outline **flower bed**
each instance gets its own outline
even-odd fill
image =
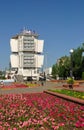
[[[24,88],[29,87],[27,85],[19,83],[13,83],[9,85],[4,85],[0,88],[3,89],[9,89],[20,88]]]
[[[62,94],[63,94],[77,98],[84,99],[84,92],[77,91],[73,90],[63,89],[58,89],[54,90],[50,90],[50,91],[55,92]]]
[[[55,97],[45,93],[35,93],[33,94],[16,94],[0,95],[0,129],[3,130],[28,130],[26,129],[33,130],[68,130],[72,129],[77,130],[82,130],[82,129],[84,126],[84,106],[79,105],[71,102],[69,102],[60,98]]]
[[[9,85],[5,85],[1,86],[1,89],[5,90],[17,88],[26,88],[29,87],[27,88],[35,87],[39,86],[39,84],[31,83],[26,84],[22,83],[13,83]]]

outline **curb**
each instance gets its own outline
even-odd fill
[[[51,95],[59,97],[69,101],[74,102],[81,105],[84,105],[84,100],[76,98],[62,94],[56,93],[57,92],[44,91],[44,93],[51,94]]]

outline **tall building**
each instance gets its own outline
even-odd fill
[[[23,30],[22,32],[14,36],[10,39],[11,55],[10,54],[11,70],[12,70],[18,73],[16,74],[18,75],[22,75],[24,77],[30,78],[28,77],[37,78],[38,80],[39,76],[39,70],[42,68],[43,64],[44,58],[43,52],[44,40],[40,40],[38,39],[39,35],[33,31],[27,30]]]

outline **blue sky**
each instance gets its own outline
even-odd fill
[[[40,36],[39,39],[44,39],[45,43],[44,47],[44,51],[47,52],[47,66],[51,66],[56,63],[56,60],[61,57],[67,55],[69,55],[69,50],[72,48],[76,48],[80,46],[84,41],[84,0],[0,0],[0,69],[3,69],[8,68],[10,59],[10,46],[9,41],[10,43],[10,38],[14,35],[18,33],[25,27],[29,29],[30,30],[35,30],[38,34],[39,32]]]

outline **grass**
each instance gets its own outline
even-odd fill
[[[56,92],[62,94],[63,94],[77,98],[83,99],[84,101],[84,92],[80,92],[71,90],[61,89],[57,89],[59,90],[51,90],[49,91]]]

